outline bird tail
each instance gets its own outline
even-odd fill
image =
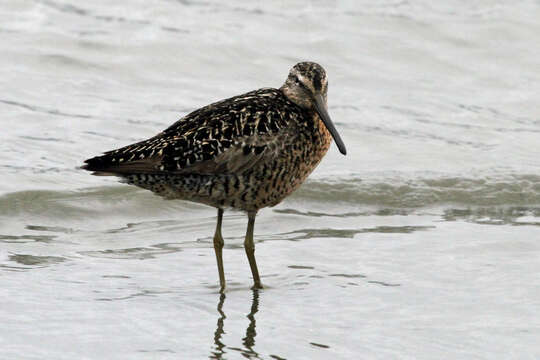
[[[119,175],[118,169],[115,169],[119,166],[113,166],[109,155],[103,155],[102,156],[98,156],[85,160],[83,165],[80,168],[84,170],[91,171],[92,175],[103,176],[112,176]]]

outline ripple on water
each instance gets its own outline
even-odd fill
[[[12,254],[14,255],[9,255],[8,259],[19,264],[31,267],[41,267],[59,263],[69,260],[65,257],[53,256],[41,256],[25,254]]]
[[[352,229],[334,229],[330,228],[324,229],[300,229],[289,232],[269,235],[256,236],[259,242],[269,241],[284,240],[294,241],[305,240],[315,238],[354,238],[357,234],[368,233],[398,233],[407,234],[419,231],[425,231],[437,228],[432,225],[429,226],[378,226],[370,228]]]
[[[365,206],[375,205],[380,207],[399,208],[416,208],[430,206],[464,205],[471,206],[532,206],[540,204],[540,175],[524,175],[506,175],[474,178],[458,177],[438,177],[394,178],[390,176],[381,179],[365,177],[340,179],[326,179],[308,180],[308,186],[303,186],[297,192],[293,194],[293,198],[330,203],[336,202],[361,204]]]
[[[478,224],[497,225],[530,226],[540,226],[540,207],[527,207],[519,206],[517,207],[512,206],[508,207],[487,207],[465,208],[458,208],[444,209],[442,217],[444,221],[464,221]]]
[[[80,255],[98,258],[119,259],[137,259],[139,260],[152,259],[160,255],[173,253],[182,251],[181,244],[165,243],[153,245],[152,247],[140,247],[115,249],[84,251],[79,252]]]
[[[46,235],[0,235],[0,242],[5,243],[23,243],[38,242],[42,242],[46,243],[51,242],[56,238],[56,236]]]

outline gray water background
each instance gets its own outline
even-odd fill
[[[540,357],[540,101],[540,2],[536,1],[227,1],[111,1],[7,0],[0,2],[0,335],[1,359],[243,359],[390,359],[536,359]],[[247,220],[242,213],[227,212],[224,221],[225,269],[230,291],[220,297],[212,240],[216,210],[201,205],[162,200],[145,191],[117,183],[113,178],[96,178],[76,168],[88,157],[152,136],[192,110],[208,103],[261,87],[281,85],[292,65],[307,59],[324,65],[329,77],[329,111],[348,148],[346,158],[333,147],[303,188],[275,208],[260,211],[255,228],[256,253],[265,289],[254,293],[242,244]]]

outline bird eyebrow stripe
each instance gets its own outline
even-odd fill
[[[299,77],[295,75],[294,78],[300,87],[306,90],[309,90],[306,85],[302,82],[300,81]]]

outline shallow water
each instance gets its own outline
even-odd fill
[[[535,359],[540,357],[540,275],[540,102],[540,49],[538,43],[540,3],[491,1],[418,1],[266,2],[132,1],[116,5],[104,0],[84,3],[55,0],[0,2],[2,56],[0,60],[0,174],[0,345],[3,357],[11,359],[88,359],[209,358],[313,359],[400,358]],[[153,135],[188,112],[213,101],[264,86],[279,86],[295,61],[312,60],[321,63],[330,75],[329,110],[350,152],[345,158],[333,148],[303,187],[275,208],[261,211],[255,227],[257,258],[265,289],[254,293],[242,244],[247,220],[243,214],[228,211],[224,219],[226,294],[220,296],[212,240],[216,211],[202,205],[162,200],[149,193],[76,169],[85,158]]]

